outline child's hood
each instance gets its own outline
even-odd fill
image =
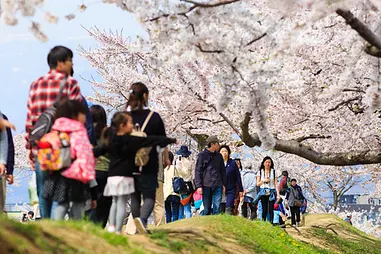
[[[79,121],[63,117],[56,119],[52,127],[53,130],[56,130],[65,132],[69,132],[86,131],[85,126],[81,123]]]

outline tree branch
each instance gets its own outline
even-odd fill
[[[203,53],[222,53],[225,51],[221,50],[206,50],[202,48],[200,44],[195,44],[196,47]]]
[[[268,34],[266,32],[264,33],[258,37],[256,38],[255,38],[246,44],[246,46],[249,46],[257,41],[258,41],[263,38]]]
[[[204,121],[211,122],[212,124],[216,124],[221,123],[226,121],[224,120],[222,120],[214,121],[210,119],[204,118],[199,117],[199,118],[196,119],[200,121]]]
[[[315,135],[311,134],[311,135],[300,137],[296,139],[295,140],[300,143],[306,140],[311,139],[329,139],[333,137],[331,136],[326,136],[317,134],[319,135]]]
[[[363,97],[359,96],[358,96],[353,98],[352,98],[342,102],[336,105],[336,106],[327,110],[330,112],[336,110],[341,106],[346,105],[351,102],[354,101],[359,100]]]
[[[369,43],[377,48],[377,49],[381,50],[381,39],[375,34],[363,23],[357,18],[348,10],[340,8],[336,10],[336,13],[345,19],[347,24],[351,26],[351,28],[358,32],[359,35]]]
[[[196,7],[207,8],[211,8],[220,6],[225,5],[231,4],[237,2],[241,1],[239,0],[231,0],[221,1],[217,1],[213,3],[202,3],[191,0],[181,0],[184,2],[192,4]]]
[[[347,88],[342,90],[344,91],[342,92],[354,92],[365,93],[363,94],[367,93],[363,90],[358,88],[357,89],[355,88]]]
[[[249,147],[260,146],[260,143],[259,138],[257,135],[256,138],[254,138],[250,135],[249,130],[249,125],[251,118],[251,112],[246,112],[243,120],[240,125],[241,129],[242,132],[240,136],[242,141]]]

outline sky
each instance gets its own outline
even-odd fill
[[[46,0],[43,8],[37,10],[36,15],[31,18],[21,17],[17,26],[8,26],[0,22],[0,109],[15,124],[17,129],[14,134],[22,133],[25,129],[26,111],[26,105],[30,84],[35,80],[49,71],[46,61],[47,55],[50,49],[57,45],[67,46],[74,51],[74,62],[75,77],[79,81],[82,93],[86,96],[93,94],[90,84],[81,79],[79,76],[99,78],[95,69],[91,67],[87,61],[76,53],[79,45],[85,48],[92,48],[97,47],[97,42],[91,38],[83,27],[88,29],[95,26],[101,30],[122,31],[124,36],[134,38],[138,35],[146,36],[140,25],[131,14],[118,8],[116,5],[104,4],[99,1],[83,1],[89,7],[83,12],[76,11],[76,19],[69,21],[64,18],[65,15],[75,12],[82,1],[78,0],[68,0],[62,1]],[[7,196],[7,203],[22,202],[28,202],[27,180],[26,178],[19,187],[12,187],[12,193]],[[35,39],[29,29],[32,20],[41,23],[43,32],[50,38],[48,42],[43,43]],[[44,21],[45,10],[59,17],[58,24],[49,24]]]

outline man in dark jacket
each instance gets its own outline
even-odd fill
[[[195,185],[199,192],[203,197],[203,202],[204,210],[203,215],[218,214],[219,212],[220,206],[222,199],[222,194],[225,190],[226,180],[226,170],[222,156],[218,151],[220,147],[220,142],[216,136],[210,136],[207,140],[208,147],[198,155],[195,171]]]

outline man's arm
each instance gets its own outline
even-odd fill
[[[195,169],[194,178],[195,176],[195,185],[196,189],[198,188],[202,188],[203,186],[202,181],[203,183],[204,166],[203,168],[202,157],[201,155],[198,155],[196,164]]]
[[[68,85],[69,83],[69,90],[68,98],[71,100],[76,100],[83,101],[82,96],[80,91],[80,87],[78,83],[75,78],[70,77],[67,80]]]

